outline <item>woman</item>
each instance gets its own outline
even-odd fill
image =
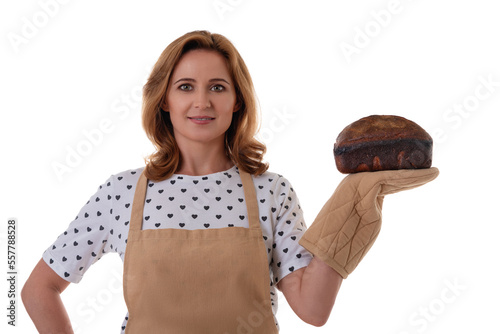
[[[70,321],[59,296],[71,282],[78,283],[87,269],[105,253],[116,252],[124,259],[124,294],[129,313],[121,329],[126,333],[278,333],[278,327],[275,317],[277,306],[276,287],[282,291],[291,307],[302,320],[316,326],[322,325],[327,321],[343,278],[330,266],[304,249],[298,242],[306,230],[298,199],[288,180],[279,175],[267,171],[268,166],[262,162],[265,146],[253,138],[257,129],[257,113],[252,81],[245,64],[234,46],[224,36],[196,30],[179,38],[166,48],[153,69],[143,92],[143,127],[158,151],[150,156],[145,167],[120,173],[109,178],[83,208],[68,228],[46,251],[23,288],[22,297],[29,314],[40,333],[72,333]]]

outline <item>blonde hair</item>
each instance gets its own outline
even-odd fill
[[[174,41],[163,51],[155,65],[143,89],[142,124],[147,135],[157,150],[147,158],[145,172],[146,177],[154,181],[160,181],[168,178],[177,171],[181,163],[181,156],[174,135],[169,113],[161,110],[173,71],[183,55],[192,50],[203,49],[215,51],[222,55],[226,60],[230,74],[235,86],[237,111],[233,113],[233,118],[230,126],[225,135],[225,153],[238,168],[254,175],[260,175],[268,169],[268,164],[262,161],[267,147],[254,137],[258,129],[258,118],[257,103],[252,80],[248,70],[242,58],[232,43],[226,38],[219,34],[213,34],[207,31],[193,31],[182,36]]]

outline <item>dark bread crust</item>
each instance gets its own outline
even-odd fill
[[[340,133],[334,146],[334,153],[337,169],[342,173],[350,173],[385,170],[409,169],[430,168],[432,163],[432,152],[433,142],[431,136],[416,123],[399,116],[385,115],[372,115],[361,119],[349,125]]]

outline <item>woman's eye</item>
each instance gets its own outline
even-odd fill
[[[220,85],[216,85],[212,87],[211,90],[213,91],[220,92],[224,90],[224,86]]]
[[[188,84],[183,84],[179,86],[179,89],[183,91],[188,91],[192,90],[192,86]]]

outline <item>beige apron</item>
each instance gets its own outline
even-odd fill
[[[278,333],[272,312],[270,296],[270,281],[268,260],[258,215],[258,205],[252,178],[249,174],[240,171],[248,214],[249,228],[236,227],[196,230],[168,229],[142,230],[143,211],[148,181],[143,173],[139,178],[133,202],[129,233],[124,261],[124,295],[129,314],[125,334],[132,334],[185,334],[273,334]]]

